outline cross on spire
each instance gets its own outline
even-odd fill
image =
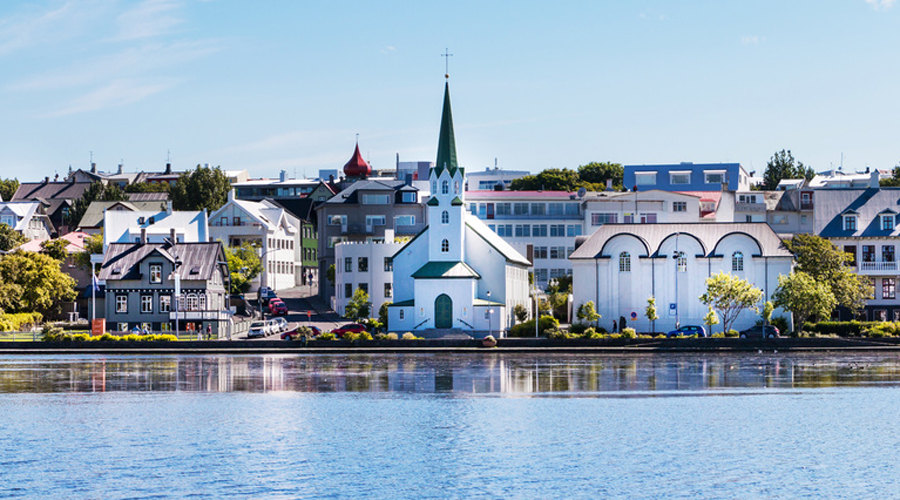
[[[445,53],[441,55],[441,57],[445,57],[445,78],[449,80],[449,57],[450,57],[454,56],[448,52],[448,48],[445,48]]]

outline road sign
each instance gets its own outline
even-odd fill
[[[637,318],[637,313],[634,311],[632,311],[630,315],[632,320],[636,320]]]

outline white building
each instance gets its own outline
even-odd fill
[[[486,167],[484,171],[468,172],[467,177],[466,191],[483,190],[495,190],[497,185],[502,185],[504,189],[508,189],[513,180],[532,174],[527,171],[507,170],[496,167],[492,168]]]
[[[395,302],[389,309],[389,329],[396,332],[415,331],[427,336],[442,336],[453,331],[481,337],[491,333],[501,335],[510,326],[513,308],[517,305],[527,306],[529,302],[528,287],[528,260],[488,228],[476,217],[470,215],[465,206],[465,172],[458,167],[450,106],[449,86],[446,86],[436,165],[429,173],[432,196],[426,203],[429,225],[400,249],[393,257],[394,289]]]
[[[778,285],[778,276],[790,274],[793,266],[793,258],[776,233],[765,223],[679,223],[675,224],[605,224],[573,252],[571,259],[574,267],[573,290],[575,308],[591,300],[602,317],[599,325],[605,327],[623,316],[638,331],[651,332],[651,325],[644,315],[648,298],[655,297],[659,316],[654,331],[665,332],[674,329],[679,325],[702,325],[709,308],[700,302],[699,296],[706,292],[706,279],[721,271],[746,279],[764,292],[764,301],[770,299]],[[740,330],[752,326],[760,318],[753,311],[744,311],[733,324],[732,329]],[[772,315],[790,317],[786,311],[778,309]]]
[[[104,216],[104,254],[110,243],[132,243],[144,241],[151,243],[165,243],[167,238],[175,238],[177,243],[193,243],[209,241],[208,221],[206,211],[173,211],[170,202],[164,211],[105,211]]]
[[[347,304],[357,289],[361,289],[367,293],[372,307],[371,315],[375,318],[383,303],[393,301],[393,268],[392,257],[404,244],[393,242],[393,235],[387,235],[384,242],[343,242],[335,245],[335,277],[336,293],[332,300],[332,308],[338,313],[343,315]]]
[[[210,216],[210,234],[213,240],[221,240],[225,246],[238,247],[247,242],[256,244],[263,267],[263,273],[251,282],[250,292],[255,292],[261,286],[266,286],[275,290],[283,290],[299,285],[302,281],[302,275],[300,259],[301,243],[300,225],[299,220],[284,209],[269,201],[256,202],[235,199],[233,189],[229,194],[228,201]]]
[[[52,231],[52,225],[48,216],[44,214],[41,206],[41,202],[37,201],[20,201],[16,202],[0,202],[0,223],[6,224],[30,240],[37,239],[49,239]]]

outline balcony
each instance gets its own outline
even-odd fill
[[[394,229],[395,235],[415,235],[425,228],[425,223],[416,223],[418,224],[406,225],[395,225]]]
[[[217,227],[261,227],[260,223],[244,221],[220,221],[210,221],[209,225]]]
[[[887,262],[858,262],[858,272],[861,274],[865,274],[869,275],[874,274],[881,274],[885,273],[890,274],[896,274],[898,270],[898,263],[895,261],[891,261]]]

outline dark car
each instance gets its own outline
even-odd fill
[[[367,330],[364,325],[353,323],[349,323],[351,324],[346,324],[336,329],[332,329],[332,333],[338,337],[342,337],[346,333],[359,333]]]
[[[273,315],[288,315],[288,310],[285,304],[281,299],[276,298],[270,300],[268,306],[269,313]]]
[[[744,330],[739,333],[740,338],[774,338],[778,337],[780,333],[779,329],[771,325],[766,325],[765,328],[761,325],[756,325],[748,329]]]
[[[695,325],[686,325],[674,330],[667,333],[667,337],[690,336],[695,335],[699,337],[708,337],[704,327]]]
[[[293,329],[286,332],[282,333],[281,338],[284,340],[294,340],[300,337],[300,333],[298,331],[299,325],[298,328]],[[320,329],[315,326],[310,325],[306,327],[312,331],[311,337],[315,337],[318,336],[322,333]]]

